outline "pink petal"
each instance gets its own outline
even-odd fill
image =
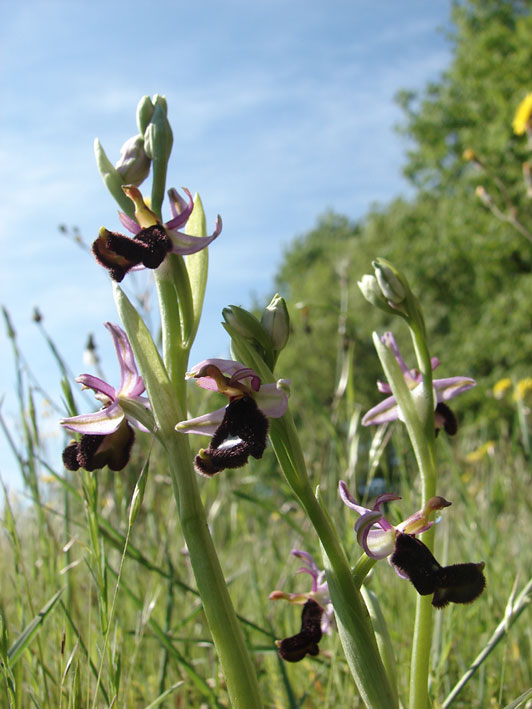
[[[341,480],[339,482],[339,490],[340,496],[342,500],[349,508],[355,510],[359,515],[363,515],[366,513],[372,511],[360,505],[359,505],[351,494],[345,482]]]
[[[362,419],[361,423],[365,426],[379,424],[389,422],[398,419],[399,409],[394,396],[390,396],[378,404],[367,412]]]
[[[202,237],[185,234],[179,231],[167,227],[167,231],[172,243],[172,251],[177,254],[186,255],[195,253],[205,248],[218,237],[222,230],[222,221],[220,216],[218,216],[215,225],[215,229],[211,235]]]
[[[204,360],[193,366],[187,376],[187,378],[193,377],[196,374],[204,367],[208,365],[214,365],[226,376],[232,377],[231,376],[238,371],[244,368],[244,365],[237,361],[217,358],[213,358]]]
[[[193,210],[194,206],[193,198],[189,190],[185,188],[182,188],[188,198],[188,206],[185,201],[179,194],[175,188],[171,188],[168,192],[171,214],[172,212],[172,219],[165,223],[166,228],[170,230],[181,228],[188,220]]]
[[[122,395],[131,396],[137,396],[141,394],[145,388],[142,380],[138,373],[132,349],[126,334],[118,325],[107,322],[105,326],[112,336],[120,368],[121,376],[121,383],[118,393]]]
[[[276,383],[270,383],[262,385],[254,398],[259,408],[267,417],[276,418],[283,416],[287,409],[288,405],[288,396],[282,387],[287,387],[289,383],[288,380],[280,380]]]
[[[119,217],[120,221],[125,228],[131,233],[135,235],[141,231],[141,228],[137,222],[126,214],[122,212],[118,212]]]
[[[226,407],[224,407],[213,412],[191,419],[183,421],[177,423],[175,428],[179,432],[187,434],[195,433],[196,434],[212,436],[222,421],[225,413]]]
[[[96,392],[104,394],[107,397],[112,401],[116,398],[116,392],[113,387],[98,377],[88,374],[83,374],[76,377],[75,381],[79,383],[84,387],[89,388]]]
[[[475,379],[464,377],[450,377],[452,378],[438,379],[433,381],[433,385],[437,395],[437,402],[446,401],[477,385]]]
[[[119,427],[124,418],[124,413],[118,403],[115,403],[110,406],[93,413],[81,415],[69,418],[61,419],[60,424],[69,430],[83,434],[102,435],[107,435],[116,431]]]

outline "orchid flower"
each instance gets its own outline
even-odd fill
[[[189,235],[179,230],[186,224],[194,208],[194,203],[190,190],[183,188],[187,198],[186,202],[173,187],[168,193],[172,218],[162,225],[154,213],[146,205],[138,188],[133,185],[124,185],[122,189],[135,204],[135,219],[119,211],[120,221],[133,237],[110,231],[102,227],[98,237],[92,244],[92,252],[99,263],[108,269],[113,280],[120,282],[129,271],[145,268],[155,269],[159,267],[169,253],[175,253],[183,256],[195,253],[205,248],[222,232],[222,222],[220,216],[217,217],[214,231],[211,235],[204,237]]]
[[[287,661],[294,662],[300,661],[308,654],[314,656],[319,653],[318,643],[324,633],[330,633],[334,613],[325,576],[325,572],[319,569],[312,555],[303,550],[293,549],[290,554],[302,560],[304,565],[295,573],[308,573],[312,579],[311,590],[305,593],[287,593],[280,590],[273,591],[269,596],[270,600],[286,600],[293,604],[303,605],[302,614],[301,631],[297,634],[277,642],[281,658]]]
[[[229,404],[210,413],[191,419],[179,422],[176,426],[176,430],[182,433],[194,433],[212,436],[209,448],[200,450],[194,461],[196,469],[199,473],[210,476],[226,468],[235,468],[243,466],[251,455],[257,459],[261,458],[265,448],[268,425],[267,417],[279,418],[287,410],[289,381],[280,379],[277,383],[262,384],[259,375],[253,370],[236,361],[220,359],[207,359],[194,366],[186,376],[195,379],[200,387],[226,395],[229,399]]]
[[[435,417],[437,431],[441,426],[451,435],[456,432],[457,424],[454,415],[445,402],[476,385],[475,379],[458,376],[454,377],[433,380],[434,398],[436,408]],[[402,418],[395,396],[391,395],[369,410],[362,419],[362,424],[366,426],[385,423]],[[402,358],[392,332],[387,332],[381,337],[382,341],[393,353],[403,373],[404,378],[413,396],[416,396],[416,389],[422,384],[422,374],[416,369],[409,369]],[[391,388],[388,383],[378,381],[377,386],[381,393],[391,394]],[[440,362],[437,357],[431,358],[432,370],[439,366]]]
[[[389,556],[393,553],[397,535],[401,533],[412,535],[420,534],[430,528],[435,522],[428,519],[431,512],[447,507],[452,504],[442,497],[434,497],[428,500],[424,508],[416,512],[394,527],[384,516],[380,507],[387,502],[402,499],[393,493],[386,493],[377,497],[375,504],[371,509],[359,505],[352,496],[345,482],[340,480],[339,485],[340,496],[345,505],[360,515],[354,526],[358,541],[367,555],[375,560],[379,560]]]
[[[484,562],[459,564],[442,567],[434,557],[429,549],[415,536],[429,529],[435,523],[427,518],[434,511],[450,506],[450,502],[441,497],[434,497],[428,500],[425,507],[395,526],[386,519],[380,509],[381,505],[390,501],[400,499],[396,494],[385,494],[378,497],[373,508],[369,509],[357,504],[344,482],[340,480],[339,487],[340,495],[344,503],[360,515],[355,525],[358,541],[368,556],[376,560],[388,557],[398,576],[410,580],[420,595],[433,594],[432,606],[443,609],[449,602],[460,603],[470,603],[481,594],[485,586],[485,579],[483,574]]]
[[[103,405],[101,409],[95,412],[62,419],[60,423],[65,429],[82,434],[79,442],[73,441],[63,451],[63,462],[68,470],[77,470],[81,467],[89,471],[101,468],[107,465],[113,470],[120,470],[127,464],[134,439],[134,432],[129,423],[142,431],[148,431],[141,423],[125,413],[120,401],[126,399],[150,409],[149,399],[142,396],[145,387],[137,369],[130,343],[125,333],[119,326],[108,322],[104,324],[112,336],[119,364],[121,377],[120,386],[116,389],[98,377],[85,373],[75,379],[85,389],[93,389],[95,396]]]

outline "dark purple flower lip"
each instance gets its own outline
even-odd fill
[[[121,469],[126,465],[134,438],[134,433],[130,424],[143,431],[148,431],[139,421],[125,414],[120,402],[127,400],[150,410],[149,399],[141,395],[145,392],[144,383],[138,372],[132,349],[126,334],[117,324],[105,323],[106,327],[111,334],[120,368],[120,386],[116,388],[94,375],[82,374],[75,379],[84,389],[93,389],[96,399],[104,405],[98,411],[62,419],[60,423],[66,429],[82,435],[79,442],[73,441],[63,451],[63,461],[68,470],[76,470],[82,467],[89,471],[108,466],[115,471]]]
[[[459,564],[442,567],[429,550],[421,541],[408,534],[400,533],[396,539],[395,550],[391,557],[391,562],[404,576],[410,580],[420,595],[426,595],[433,594],[432,605],[437,608],[443,608],[451,602],[461,604],[472,603],[484,590],[486,583],[483,571],[485,566],[484,562]]]
[[[98,262],[108,270],[113,280],[120,282],[129,271],[145,268],[154,269],[158,268],[170,252],[184,256],[196,253],[205,248],[217,238],[222,230],[221,216],[217,217],[214,232],[205,237],[190,235],[178,230],[188,222],[194,208],[194,201],[189,190],[184,188],[188,201],[184,200],[175,189],[171,188],[168,192],[172,217],[168,222],[162,224],[155,214],[146,206],[141,193],[135,185],[124,185],[122,189],[135,205],[135,219],[119,211],[119,217],[122,224],[133,236],[131,237],[102,228],[97,238],[92,245],[92,251]]]
[[[320,653],[318,644],[322,637],[321,622],[322,616],[324,612],[322,607],[316,602],[309,598],[303,607],[301,617],[301,630],[295,635],[277,642],[279,654],[282,659],[289,662],[299,662],[307,655],[316,656]]]
[[[251,397],[244,396],[230,402],[225,409],[225,414],[222,421],[214,433],[207,449],[201,449],[194,461],[196,471],[209,477],[227,468],[239,468],[246,464],[250,455],[257,459],[261,458],[265,449],[268,430],[268,420]]]
[[[115,432],[105,435],[83,434],[78,442],[72,441],[64,450],[62,456],[64,467],[71,471],[76,471],[82,468],[90,472],[107,466],[114,471],[122,470],[128,464],[135,437],[133,428],[124,420],[120,426]]]
[[[108,270],[113,280],[120,283],[129,271],[139,266],[152,269],[158,268],[172,249],[172,243],[164,228],[159,225],[154,225],[139,231],[133,238],[102,228],[97,239],[92,244],[92,252],[98,262]]]

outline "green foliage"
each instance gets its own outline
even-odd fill
[[[8,706],[10,696],[24,706],[31,696],[39,706],[110,706],[116,691],[118,706],[144,707],[168,697],[168,706],[228,706],[226,690],[213,649],[175,509],[166,460],[147,435],[139,434],[129,466],[120,473],[98,471],[95,513],[99,550],[91,543],[83,473],[66,478],[63,470],[39,469],[40,496],[31,505],[4,507],[1,550],[4,572],[1,578],[3,655],[24,636],[24,646],[12,671],[6,663],[0,702]],[[319,558],[317,544],[307,519],[281,478],[270,448],[262,460],[200,482],[209,523],[257,670],[266,707],[361,707],[336,632],[321,639],[319,656],[294,665],[282,664],[273,641],[294,634],[299,628],[301,608],[267,600],[271,590],[306,591],[309,579],[295,573],[300,564],[288,554],[293,547],[304,548]],[[444,609],[437,616],[432,692],[435,702],[443,700],[489,639],[502,619],[517,576],[519,593],[529,577],[532,559],[529,461],[507,434],[507,420],[501,420],[492,453],[473,463],[466,457],[486,436],[478,429],[467,431],[453,448],[441,439],[441,495],[454,501],[438,528],[436,556],[443,563],[486,560],[488,588],[476,605]],[[486,660],[485,670],[475,673],[461,692],[456,706],[504,706],[532,684],[530,661],[531,638],[528,605],[520,622],[504,633]],[[409,583],[398,578],[387,563],[380,562],[367,582],[379,600],[395,654],[401,697],[407,696],[412,617],[416,595]],[[354,514],[338,501],[336,487],[338,472],[344,470],[346,441],[331,430],[331,455],[313,464],[347,552],[354,564],[360,553],[353,528]],[[379,471],[402,497],[388,512],[394,524],[420,505],[403,427],[397,426],[393,434],[396,459],[393,482],[382,457]],[[150,472],[143,501],[126,545],[130,503],[134,486],[150,454]],[[43,606],[66,584],[64,594],[44,620],[40,634],[23,634]],[[109,653],[105,652],[100,613],[114,601],[114,612],[103,617],[110,620]],[[202,390],[192,388],[195,412],[200,413],[213,403]],[[106,580],[100,588],[98,563]],[[352,477],[347,479],[353,491],[357,485]]]
[[[498,221],[475,196],[475,188],[480,182],[503,208],[509,202],[519,215],[528,215],[529,207],[521,176],[521,164],[527,156],[526,139],[512,135],[511,121],[517,105],[532,86],[532,44],[532,19],[529,2],[468,0],[453,7],[455,53],[451,65],[438,82],[430,85],[419,95],[404,91],[398,99],[406,114],[401,131],[408,138],[410,147],[404,171],[417,190],[411,200],[397,199],[385,206],[372,208],[360,222],[352,223],[343,216],[326,214],[312,231],[296,240],[286,253],[275,286],[289,300],[295,330],[279,366],[290,370],[294,384],[298,383],[297,362],[305,362],[305,379],[310,375],[314,385],[312,396],[327,404],[337,375],[334,352],[348,341],[354,341],[354,381],[357,401],[365,408],[380,398],[373,385],[379,373],[370,341],[371,331],[394,328],[392,319],[369,306],[358,293],[356,282],[371,269],[371,261],[378,256],[388,259],[404,272],[422,303],[434,355],[442,361],[437,377],[464,375],[476,377],[479,386],[458,402],[457,412],[462,419],[467,412],[495,421],[499,408],[487,394],[497,380],[509,374],[517,378],[529,375],[532,352],[529,305],[532,300],[532,247],[508,222]],[[486,168],[482,170],[461,156],[466,147],[474,150]],[[342,296],[350,302],[344,333],[340,337]],[[294,401],[305,412],[307,403],[294,385]],[[324,439],[329,435],[315,422],[313,434]],[[345,269],[346,293],[342,295],[340,272]],[[309,307],[296,313],[298,301]],[[522,216],[526,229],[532,220]]]

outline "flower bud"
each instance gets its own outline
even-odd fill
[[[123,145],[120,151],[121,156],[119,161],[115,165],[117,171],[123,178],[126,184],[140,185],[148,176],[151,162],[144,149],[144,141],[143,136],[139,134],[128,139]]]
[[[246,310],[238,306],[230,306],[223,309],[222,314],[225,321],[232,331],[232,333],[240,336],[247,340],[256,341],[267,350],[272,348],[271,341],[267,333],[257,318]]]
[[[364,297],[373,305],[386,312],[391,313],[395,312],[384,297],[375,276],[366,273],[359,282],[358,280],[358,285]]]
[[[372,264],[375,270],[375,276],[383,296],[389,301],[394,304],[400,304],[406,298],[406,289],[404,285],[401,281],[399,272],[393,266],[383,259],[376,259]]]
[[[270,303],[264,310],[261,319],[261,324],[264,329],[271,339],[274,351],[280,352],[286,345],[288,340],[290,329],[290,320],[288,311],[285,300],[280,295],[276,294]]]
[[[493,206],[493,200],[491,196],[487,191],[482,185],[477,185],[475,192],[476,196],[482,201],[482,203],[489,207]]]
[[[143,136],[151,120],[155,107],[150,97],[146,95],[147,96],[142,97],[137,107],[137,112],[136,116],[138,129],[140,134]]]
[[[147,156],[153,160],[162,160],[167,162],[171,152],[173,141],[173,135],[171,127],[167,117],[167,106],[166,101],[163,97],[157,96],[154,110],[149,123],[144,133],[144,148]]]

